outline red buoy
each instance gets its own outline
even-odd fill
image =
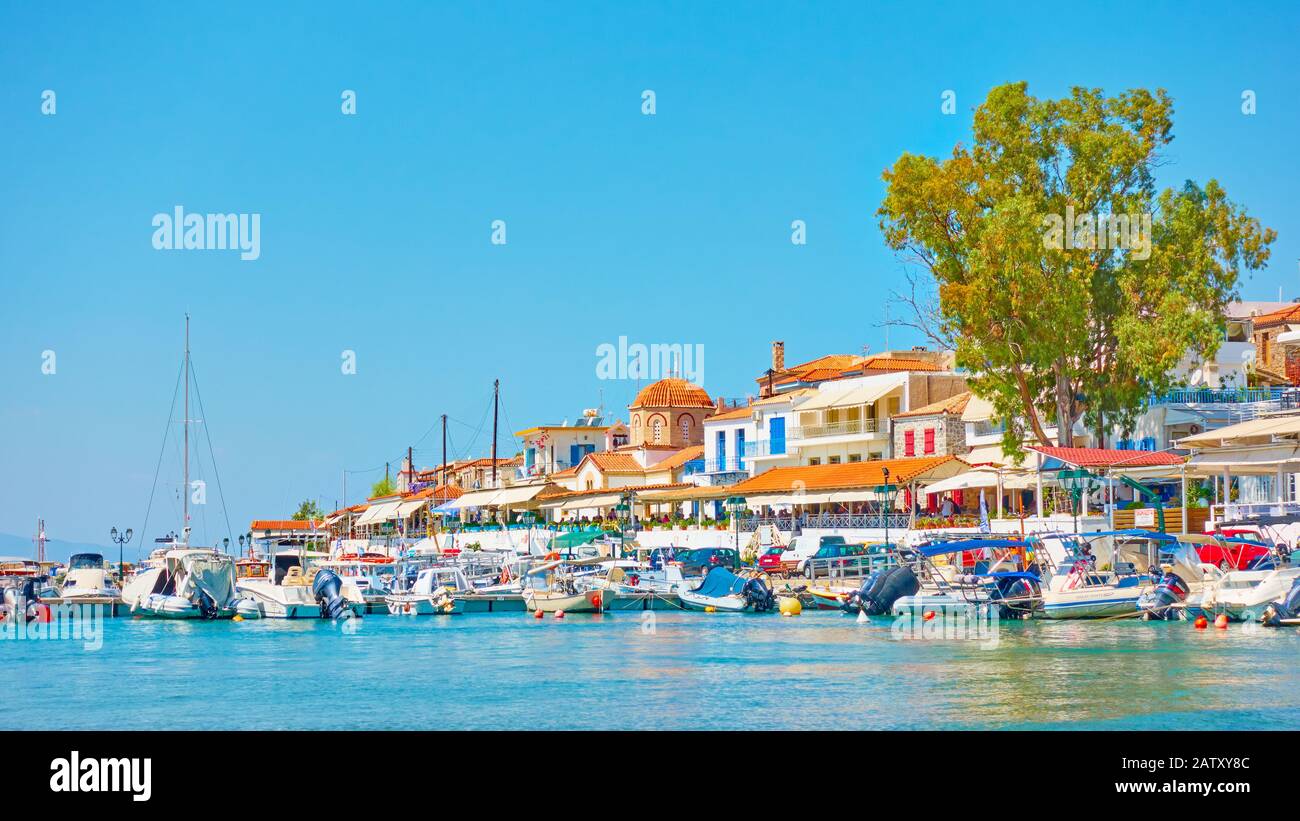
[[[1220,613],[1215,620],[1215,627],[1219,629],[1227,629],[1229,622],[1229,620],[1226,614]]]
[[[539,609],[534,611],[533,615],[535,619],[541,619],[544,615],[542,611]]]
[[[936,616],[936,611],[925,611],[923,618],[925,621],[929,621],[933,620]]]
[[[561,610],[557,610],[554,617],[557,619],[563,619],[565,616],[565,611]]]
[[[1198,616],[1194,622],[1195,629],[1202,630],[1208,628],[1208,621],[1206,617],[1202,615],[1203,616]]]

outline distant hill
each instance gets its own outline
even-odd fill
[[[111,547],[95,544],[72,542],[54,539],[46,539],[46,558],[55,561],[63,561],[76,552],[98,552],[111,560],[119,554],[116,546]],[[31,535],[23,536],[0,532],[0,556],[35,557],[35,546]],[[128,562],[135,554],[135,546],[134,542],[126,546],[126,553]]]

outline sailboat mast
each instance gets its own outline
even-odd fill
[[[493,431],[493,435],[491,451],[492,467],[491,473],[492,481],[492,487],[497,487],[497,448],[498,426],[499,386],[499,378],[494,383]]]
[[[184,536],[184,528],[188,528],[189,516],[188,510],[189,492],[189,473],[188,452],[189,430],[188,432],[189,418],[190,349],[189,317],[187,312],[185,318],[185,340],[184,363],[185,392],[183,425],[184,429],[184,461],[183,474],[184,478],[183,497],[183,518],[182,533]]]

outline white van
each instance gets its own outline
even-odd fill
[[[800,565],[803,561],[814,556],[823,545],[843,545],[847,543],[843,536],[833,535],[810,536],[806,535],[793,537],[788,548],[782,553],[780,560],[782,571],[788,574],[796,573]]]

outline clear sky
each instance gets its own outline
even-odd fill
[[[53,4],[3,3],[0,20],[0,532],[28,534],[41,514],[52,537],[104,542],[110,525],[142,527],[181,355],[184,311],[192,313],[195,369],[234,533],[254,517],[286,517],[304,496],[333,507],[349,468],[349,502],[414,444],[420,465],[438,461],[437,415],[451,416],[452,457],[487,453],[491,380],[503,380],[502,452],[514,453],[513,431],[601,404],[624,412],[637,384],[596,378],[596,346],[619,340],[703,345],[705,386],[715,395],[744,397],[768,362],[770,341],[785,339],[789,361],[885,347],[884,298],[902,269],[883,244],[873,213],[882,195],[880,172],[904,151],[944,154],[969,137],[970,111],[995,84],[1025,79],[1036,96],[1063,96],[1071,85],[1167,88],[1175,100],[1175,135],[1160,182],[1219,178],[1231,196],[1279,232],[1271,267],[1241,285],[1244,298],[1300,297],[1296,146],[1300,123],[1300,15],[1293,4],[1111,3],[1046,7],[1026,4],[386,3]],[[259,213],[261,258],[244,262],[236,251],[155,251],[152,218],[179,205],[192,212]],[[149,537],[176,526],[178,462],[167,450]],[[226,535],[212,481],[208,505],[194,521],[199,538]],[[807,245],[789,242],[793,219],[807,221]],[[1257,114],[1241,114],[1242,90],[1256,91]],[[507,244],[491,244],[491,222],[505,220]],[[357,374],[341,373],[342,351],[356,351]],[[957,115],[941,114],[943,91],[956,92]],[[356,115],[341,113],[343,90],[356,91]],[[644,89],[656,92],[656,114],[641,114]],[[44,90],[56,92],[54,116],[41,114]],[[45,350],[56,353],[55,374],[41,372]],[[894,330],[891,348],[920,341]]]

